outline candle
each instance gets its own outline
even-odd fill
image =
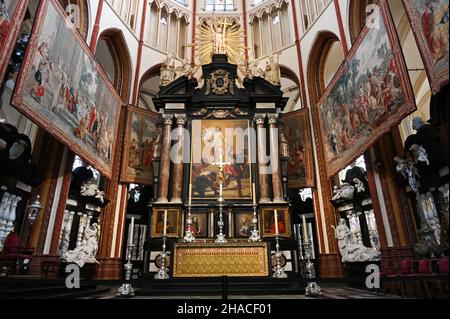
[[[223,198],[223,184],[221,181],[220,186],[220,198]]]
[[[164,230],[163,234],[166,235],[167,233],[167,210],[165,210],[164,213]]]
[[[302,215],[303,228],[303,232],[304,242],[309,242],[309,240],[306,221],[305,215]]]
[[[135,217],[132,217],[131,220],[129,235],[129,245],[132,245],[133,244],[134,227]]]
[[[275,234],[279,235],[277,234],[279,234],[278,223],[278,214],[277,210],[274,211],[275,223]]]
[[[256,205],[256,190],[255,183],[253,183],[253,204]]]
[[[192,184],[190,184],[189,187],[189,206],[191,206],[192,202]]]

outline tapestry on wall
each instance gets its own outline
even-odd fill
[[[11,55],[14,49],[19,32],[21,27],[21,23],[24,18],[28,4],[28,0],[23,0],[19,1],[15,0],[0,0],[0,80],[2,80],[6,72]]]
[[[159,150],[161,142],[162,131],[158,124],[160,116],[153,112],[129,106],[128,110],[127,119],[127,123],[124,152],[124,161],[122,167],[122,182],[132,183],[146,185],[153,184],[153,165],[154,159],[158,157]]]
[[[314,171],[310,130],[310,123],[308,113],[308,109],[302,109],[302,110],[281,115],[282,128],[281,131],[281,145],[280,154],[287,153],[288,157],[288,180],[289,188],[304,188],[314,186]]]
[[[30,42],[18,80],[13,97],[13,105],[36,123],[58,139],[87,162],[102,173],[106,177],[110,177],[114,151],[116,146],[119,116],[123,103],[77,30],[68,19],[56,0],[41,1]]]
[[[379,9],[374,18],[379,20],[373,27],[364,29],[346,59],[317,105],[316,111],[319,119],[322,144],[325,155],[328,177],[334,176],[366,151],[380,138],[394,126],[399,124],[405,117],[416,110],[413,92],[405,63],[389,10],[385,1],[379,1]]]
[[[430,84],[433,94],[438,93],[449,81],[449,0],[402,0],[411,24],[412,29],[414,34],[426,68]]]

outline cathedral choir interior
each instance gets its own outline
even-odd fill
[[[449,0],[0,0],[0,299],[147,299],[208,298],[379,299],[449,299],[449,262]]]

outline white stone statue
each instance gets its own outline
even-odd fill
[[[74,263],[81,267],[82,267],[86,264],[90,264],[99,263],[96,259],[98,248],[98,225],[93,223],[90,227],[86,228],[83,240],[79,246],[73,250],[65,252],[61,258],[68,263]]]
[[[357,193],[361,193],[365,191],[365,187],[363,182],[358,178],[354,178],[353,181],[355,184],[355,186]]]
[[[222,27],[218,27],[217,31],[214,36],[214,54],[226,54],[226,50],[225,35]]]
[[[409,151],[410,150],[414,159],[415,163],[419,162],[423,162],[427,164],[427,165],[431,165],[430,164],[428,156],[426,149],[419,145],[415,144],[414,144],[410,147]]]
[[[183,64],[175,69],[176,74],[175,78],[177,79],[183,76],[187,76],[188,78],[192,78],[193,76],[193,71],[194,71],[192,66],[188,59],[183,60]]]
[[[338,225],[336,227],[332,226],[335,233],[335,237],[338,241],[338,247],[341,254],[342,260],[343,263],[350,262],[360,262],[375,261],[379,260],[381,255],[380,251],[376,248],[369,248],[358,242],[351,232],[349,227],[347,225],[345,219],[341,218]]]
[[[269,55],[269,59],[266,63],[265,78],[270,82],[275,85],[281,85],[281,73],[279,63],[274,61],[274,59],[273,55]]]
[[[104,192],[99,190],[96,184],[92,181],[88,181],[87,183],[81,186],[81,190],[80,193],[82,196],[89,197],[94,197],[98,199],[102,203],[104,203],[104,197],[105,193]]]
[[[394,161],[397,162],[396,170],[397,172],[402,174],[405,179],[407,179],[410,186],[413,191],[416,192],[418,191],[417,181],[416,179],[419,175],[417,170],[412,160],[404,159],[397,156],[397,157],[394,158]]]
[[[249,76],[249,78],[257,77],[261,77],[265,78],[266,74],[266,72],[262,69],[259,67],[259,63],[255,61],[255,62],[250,63],[248,70]]]
[[[175,69],[173,55],[169,54],[166,58],[164,62],[162,64],[160,71],[160,85],[162,86],[166,86],[172,82],[174,80],[175,76]]]

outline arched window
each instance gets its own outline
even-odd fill
[[[157,39],[159,23],[158,22],[159,13],[159,9],[156,3],[157,2],[153,2],[150,7],[149,21],[147,29],[147,43],[151,46],[156,47],[157,45]]]
[[[124,101],[128,102],[131,83],[131,61],[128,49],[122,33],[120,30],[114,29],[110,29],[105,31],[100,35],[95,54],[98,61],[118,93]]]
[[[273,8],[270,14],[271,32],[273,46],[272,50],[274,51],[279,49],[282,47],[281,28],[281,23],[280,19],[279,10],[275,8]]]
[[[301,0],[301,4],[300,9],[302,16],[303,25],[304,31],[308,29],[314,22],[319,16],[325,8],[328,3],[332,1],[330,0]]]
[[[373,0],[351,0],[349,8],[350,11],[349,16],[349,29],[350,35],[352,42],[354,42],[362,30],[365,26],[367,18],[371,13],[372,8],[369,5],[373,4],[377,1]]]
[[[235,9],[234,6],[234,0],[205,0],[205,11],[232,11]]]
[[[261,28],[259,19],[256,17],[254,17],[253,22],[252,28],[253,30],[253,42],[254,58],[257,59],[262,56],[262,53],[261,48],[262,50],[261,41]]]
[[[183,16],[180,20],[179,28],[178,47],[178,57],[182,59],[186,58],[185,57],[185,52],[187,36],[187,30],[188,24],[185,17]]]
[[[175,13],[176,12],[172,12],[170,16],[169,25],[169,29],[168,50],[169,53],[177,54],[177,50],[178,32],[178,18]]]
[[[283,46],[287,46],[287,45],[291,44],[290,27],[289,17],[288,10],[288,6],[284,1],[281,6],[279,11],[281,24],[282,42]]]
[[[267,35],[270,35],[269,18],[267,14],[268,13],[264,13],[261,20],[262,26],[262,30],[261,34],[263,35],[262,38],[262,55],[266,55],[270,53],[271,49],[271,37]]]
[[[164,51],[166,51],[167,47],[167,43],[169,24],[169,15],[166,8],[164,6],[161,10],[161,12],[159,24],[159,33],[158,48]]]
[[[139,0],[107,0],[111,6],[121,18],[125,23],[131,27],[131,29],[135,31],[137,21],[137,17]]]
[[[316,104],[335,75],[345,58],[343,49],[338,37],[334,34],[330,32],[321,32],[314,43],[309,56],[308,65],[308,86],[310,89],[310,96],[312,106]]]
[[[138,107],[152,111],[156,111],[155,107],[153,103],[153,98],[156,97],[160,89],[159,87],[160,83],[160,72],[161,64],[157,64],[147,71],[142,77],[140,82]]]

